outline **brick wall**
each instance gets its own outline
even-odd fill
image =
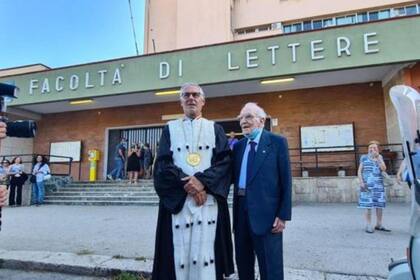
[[[342,124],[355,122],[356,144],[364,144],[373,139],[386,143],[386,129],[383,90],[379,82],[371,84],[358,84],[298,90],[276,93],[246,95],[208,99],[202,115],[210,119],[226,119],[235,118],[244,104],[251,101],[256,102],[265,109],[270,116],[278,119],[278,126],[273,128],[274,133],[281,133],[289,138],[289,147],[298,147],[299,139],[299,126],[327,125]],[[51,142],[82,140],[83,146],[82,179],[88,179],[88,168],[87,153],[88,149],[97,148],[103,153],[105,149],[105,129],[112,127],[142,125],[163,123],[161,115],[181,113],[181,108],[178,102],[142,105],[104,109],[52,114],[45,115],[38,123],[39,130],[34,143],[34,153],[48,153]],[[102,158],[99,164],[98,172],[100,179],[104,167]],[[73,164],[73,175],[77,180],[78,174],[78,164]]]

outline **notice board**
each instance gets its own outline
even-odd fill
[[[342,124],[340,125],[310,126],[300,128],[301,144],[302,152],[315,152],[315,148],[317,148],[317,151],[324,152],[341,151],[345,151],[354,150],[354,128],[353,124]]]
[[[52,142],[50,145],[50,155],[55,155],[50,157],[50,162],[67,162],[70,160],[66,158],[54,157],[54,156],[62,156],[71,157],[73,158],[73,162],[79,162],[81,157],[81,152],[82,142],[80,141],[70,141],[66,142]]]

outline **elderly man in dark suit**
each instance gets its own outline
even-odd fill
[[[236,261],[240,280],[248,280],[255,279],[255,255],[257,256],[261,280],[282,280],[284,276],[283,269],[282,236],[287,220],[291,220],[291,175],[287,139],[263,129],[266,118],[264,110],[255,103],[247,103],[242,109],[239,116],[240,126],[245,137],[236,144],[233,151],[234,159],[234,192],[233,223],[235,242]]]

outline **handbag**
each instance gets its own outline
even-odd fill
[[[36,183],[36,175],[31,175],[30,178],[30,182],[32,183]]]
[[[51,175],[50,173],[46,174],[44,177],[44,181],[50,180],[52,176]]]
[[[381,174],[383,178],[383,183],[385,187],[389,187],[393,185],[394,183],[393,179],[390,177],[386,171],[382,171]]]

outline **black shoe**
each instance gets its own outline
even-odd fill
[[[375,226],[375,230],[387,232],[391,232],[391,230],[386,228],[382,226]]]

